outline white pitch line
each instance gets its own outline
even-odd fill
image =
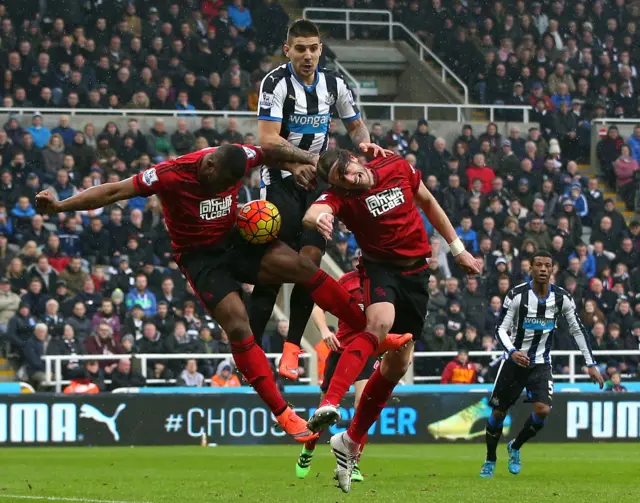
[[[151,503],[149,502],[124,501],[114,500],[94,499],[62,497],[46,496],[17,495],[5,494],[0,494],[0,498],[9,499],[35,500],[42,501],[74,502],[79,503]]]

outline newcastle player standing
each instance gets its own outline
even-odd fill
[[[308,20],[297,20],[289,29],[284,51],[290,61],[269,73],[261,83],[258,117],[258,142],[267,154],[273,154],[285,161],[315,166],[320,153],[326,150],[328,142],[328,130],[332,115],[339,117],[345,125],[354,145],[359,151],[372,157],[387,154],[378,146],[370,143],[370,135],[362,120],[349,87],[339,74],[318,67],[322,46],[317,26]],[[282,216],[282,226],[278,238],[319,266],[326,243],[317,231],[303,228],[302,220],[311,203],[316,200],[324,187],[312,188],[316,180],[308,180],[308,187],[301,187],[290,174],[266,165],[261,170],[261,198],[276,204]],[[290,379],[297,380],[298,358],[302,336],[313,308],[313,300],[305,290],[295,286],[290,299],[290,327],[278,373]],[[280,287],[262,285],[255,287],[252,297],[250,318],[253,332],[261,337],[272,312]]]
[[[553,391],[553,381],[550,357],[551,345],[558,317],[564,315],[571,333],[584,357],[591,380],[602,388],[604,382],[594,360],[589,341],[589,337],[580,319],[577,315],[575,302],[567,291],[550,283],[553,261],[550,253],[543,251],[534,254],[532,261],[532,281],[517,286],[510,291],[505,299],[499,324],[496,330],[496,336],[506,352],[498,374],[490,401],[493,411],[488,420],[486,431],[487,456],[480,473],[481,478],[493,477],[496,464],[496,450],[502,431],[503,422],[510,407],[515,404],[524,388],[527,388],[527,401],[533,403],[533,412],[515,439],[507,445],[509,471],[516,476],[521,470],[520,450],[523,444],[535,436],[543,427],[551,410]]]

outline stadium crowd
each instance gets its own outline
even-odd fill
[[[459,135],[451,144],[431,130],[428,121],[420,120],[410,134],[399,120],[386,132],[379,123],[370,125],[373,140],[405,157],[409,163],[421,172],[425,183],[448,214],[465,246],[482,260],[484,270],[480,276],[468,278],[457,266],[425,218],[425,224],[432,239],[434,255],[430,262],[430,305],[422,340],[417,344],[417,350],[436,351],[492,351],[498,349],[494,334],[503,299],[512,286],[531,279],[531,255],[539,249],[553,253],[555,261],[554,282],[568,290],[576,301],[582,322],[590,334],[595,349],[640,349],[640,219],[626,221],[613,199],[605,199],[597,178],[582,175],[576,160],[562,150],[558,139],[551,136],[548,141],[536,125],[523,134],[515,125],[505,135],[494,122],[478,133],[468,124],[463,125]],[[328,252],[343,269],[350,270],[357,266],[358,246],[353,236],[342,224],[337,224],[335,242]],[[621,161],[637,163],[629,149],[636,137],[623,140],[614,127],[597,147],[599,153],[607,152],[616,167]],[[606,358],[601,363],[608,376],[617,369],[626,374],[638,372],[639,358],[632,356]],[[416,374],[439,375],[449,360],[430,358],[416,361]],[[496,370],[495,359],[473,358],[478,375],[472,379],[492,379]],[[565,322],[560,321],[553,349],[575,349]],[[567,359],[558,358],[554,361],[556,373],[568,373]],[[347,145],[347,137],[335,134],[328,145]]]
[[[214,356],[230,352],[226,335],[203,310],[174,262],[158,199],[137,198],[92,212],[44,217],[34,211],[34,194],[49,186],[61,200],[96,184],[120,180],[159,162],[196,149],[227,143],[255,143],[254,135],[241,133],[233,118],[224,130],[215,130],[212,119],[202,117],[199,129],[191,131],[182,117],[167,125],[161,118],[145,131],[133,117],[122,132],[114,122],[97,132],[89,118],[77,120],[60,114],[56,128],[48,129],[37,112],[26,129],[10,114],[0,134],[0,334],[22,377],[38,386],[46,377],[43,354],[113,354],[113,360],[70,362],[63,369],[65,378],[90,379],[103,390],[105,377],[114,381],[108,388],[145,384],[140,369],[117,356],[135,353],[210,353],[211,360],[147,360],[147,379],[175,379],[191,385],[237,386],[230,363]],[[537,110],[539,127],[501,131],[495,123],[480,132],[465,124],[454,142],[447,142],[422,119],[411,133],[398,121],[387,132],[379,123],[369,124],[374,142],[396,151],[422,172],[426,184],[449,214],[466,246],[484,260],[480,277],[466,279],[424,219],[433,241],[430,309],[418,351],[498,350],[493,334],[503,298],[511,286],[529,279],[531,253],[542,248],[552,252],[557,262],[555,281],[572,292],[594,347],[604,349],[640,349],[640,220],[626,221],[612,200],[605,200],[596,180],[580,174],[584,122],[577,122],[583,108],[573,98],[558,100],[560,112]],[[286,26],[286,14],[274,0],[247,9],[237,0],[226,8],[221,1],[182,2],[5,2],[0,5],[0,58],[4,71],[3,99],[6,106],[121,108],[195,109],[255,109],[257,83],[271,65],[263,56],[274,50],[282,36],[272,26]],[[605,181],[616,184],[629,206],[633,206],[640,153],[640,126],[625,140],[613,126],[597,147]],[[345,272],[356,265],[359,247],[348,230],[339,223],[329,253]],[[555,92],[548,94],[551,77],[539,86],[531,80],[523,94],[533,107],[554,105]],[[638,357],[617,357],[601,361],[607,374],[638,372]],[[416,374],[435,376],[444,372],[448,359],[417,360]],[[281,321],[263,341],[266,350],[279,352],[288,325]],[[473,357],[477,380],[493,380],[495,359]],[[259,176],[255,172],[245,180],[239,202],[258,198]],[[350,146],[349,140],[331,123],[329,148]],[[555,348],[570,349],[574,347],[562,322],[558,328]],[[496,87],[488,82],[474,87],[483,101]],[[555,359],[555,372],[568,372],[567,360]],[[467,10],[456,1],[454,11]],[[32,15],[45,6],[37,21]],[[247,298],[253,287],[244,285]]]
[[[0,61],[3,71],[0,94],[4,107],[73,108],[113,109],[214,110],[246,111],[256,109],[260,80],[272,68],[267,55],[279,47],[285,36],[289,18],[277,0],[233,0],[226,2],[219,0],[159,0],[155,1],[95,0],[10,0],[0,4]]]

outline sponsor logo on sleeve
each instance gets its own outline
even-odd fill
[[[355,102],[352,91],[348,89],[347,94],[347,98],[348,102],[352,107],[355,103]]]
[[[150,186],[159,181],[157,173],[155,168],[151,168],[143,172],[142,180],[145,185]]]
[[[252,159],[256,157],[256,153],[253,149],[246,147],[243,146],[243,148],[246,154],[248,159]]]

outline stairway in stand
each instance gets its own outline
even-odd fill
[[[15,382],[16,378],[15,373],[12,368],[8,362],[6,358],[0,358],[0,382]]]
[[[628,224],[635,216],[634,211],[628,211],[625,204],[615,191],[599,180],[598,187],[603,192],[605,199],[609,198],[614,200],[616,209],[621,212]],[[597,177],[598,173],[598,170],[589,164],[581,164],[579,167],[579,172],[590,177]]]

